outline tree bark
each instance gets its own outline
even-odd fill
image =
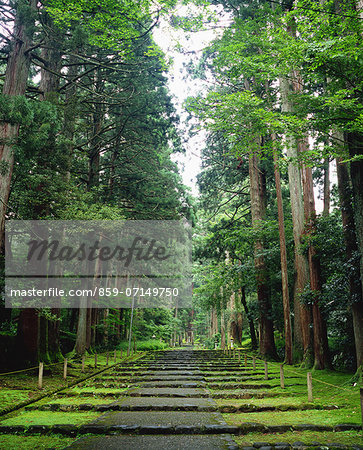
[[[56,74],[60,72],[61,68],[61,53],[57,48],[57,44],[52,40],[51,31],[47,36],[45,45],[41,51],[42,58],[45,62],[45,67],[41,69],[41,78],[39,86],[41,92],[40,101],[47,101],[51,103],[58,104],[58,98],[60,79]],[[44,354],[49,355],[50,361],[57,361],[61,356],[59,333],[60,329],[59,324],[60,312],[60,308],[54,308],[50,311],[56,316],[56,320],[47,320],[40,316],[41,334],[44,327],[45,335],[40,338]],[[53,24],[51,18],[45,13],[43,20],[50,30]],[[51,135],[47,151],[50,153],[55,145],[55,136]],[[48,274],[55,275],[55,262],[49,261]],[[48,204],[40,205],[39,217],[42,217],[48,209]],[[53,279],[48,277],[48,286],[53,286]],[[45,358],[41,359],[45,362]]]
[[[11,97],[24,95],[26,90],[30,66],[31,58],[28,52],[33,39],[33,26],[34,22],[26,24],[22,19],[22,15],[18,9],[15,23],[13,37],[11,45],[11,49],[7,64],[2,94],[11,98]],[[6,211],[9,198],[11,181],[14,163],[14,156],[13,147],[18,137],[19,131],[19,124],[2,121],[0,124],[0,221],[0,254],[4,249],[4,238]],[[37,6],[37,0],[30,0],[25,3],[29,6],[29,17],[31,18]]]
[[[350,181],[349,171],[346,163],[343,163],[343,158],[338,158],[336,162],[337,170],[338,187],[345,245],[347,263],[351,266],[349,273],[349,288],[352,307],[353,325],[356,354],[357,369],[363,365],[363,305],[361,280],[359,276],[359,263],[356,258],[358,251],[352,202],[352,192]]]
[[[221,348],[224,349],[226,348],[226,338],[225,327],[225,323],[224,312],[222,308],[221,311],[220,323],[221,333]]]
[[[314,297],[312,306],[313,318],[314,352],[314,369],[323,369],[331,367],[330,355],[329,351],[327,334],[326,323],[321,313],[319,304],[322,286],[320,260],[313,245],[310,241],[308,249],[308,255],[310,282],[310,287]],[[314,194],[313,186],[312,171],[311,167],[303,167],[303,174],[304,209],[306,232],[307,236],[315,234],[316,224],[316,218]],[[307,152],[308,146],[306,139],[299,143],[301,153]]]
[[[81,296],[79,302],[79,310],[77,330],[75,349],[74,349],[77,356],[80,356],[84,354],[86,350],[90,348],[91,338],[91,309],[92,299],[86,296]],[[83,290],[92,289],[94,280],[89,278],[81,278],[81,289]],[[95,278],[96,276],[95,261],[85,261],[84,264],[88,265],[87,273],[95,273]],[[89,243],[92,240],[96,240],[95,236],[91,231],[88,235]]]
[[[256,334],[254,323],[248,308],[246,300],[246,295],[245,288],[243,285],[241,288],[241,302],[243,306],[248,320],[250,333],[251,341],[251,346],[253,350],[257,349],[258,347],[257,339]]]
[[[87,347],[87,309],[88,301],[87,297],[82,297],[80,300],[80,305],[78,318],[78,322],[76,339],[75,348],[75,352],[77,356],[81,356],[85,354]]]
[[[353,321],[357,355],[357,364],[358,368],[362,366],[363,350],[363,310],[362,306],[363,290],[362,292],[363,284],[363,224],[363,163],[363,159],[356,159],[350,162],[350,173],[352,185],[353,199],[353,208],[355,225],[356,239],[359,255],[359,261],[361,286],[361,296],[356,299],[359,301],[354,301],[352,305]],[[349,150],[349,154],[351,158],[359,158],[363,153],[363,135],[356,133],[346,133],[344,138]],[[350,236],[349,245],[354,245]],[[358,288],[355,285],[354,291]]]
[[[175,346],[177,341],[177,328],[176,321],[174,325],[173,342],[173,346]],[[177,319],[178,315],[178,298],[176,298],[176,303],[174,313],[174,318]]]
[[[285,340],[285,360],[286,364],[293,364],[293,359],[292,331],[291,328],[290,305],[289,297],[288,280],[287,258],[284,219],[283,205],[280,174],[278,163],[278,157],[275,150],[273,155],[274,159],[274,171],[277,201],[280,245],[281,272],[283,305]],[[273,134],[272,138],[275,143],[275,137]]]
[[[291,136],[286,136],[286,143],[287,157],[289,158],[288,169],[288,174],[294,243],[295,267],[294,298],[294,351],[302,355],[295,354],[298,360],[303,361],[304,365],[308,366],[312,365],[313,357],[312,337],[311,328],[311,310],[309,306],[303,304],[300,300],[301,294],[309,283],[309,273],[308,260],[301,250],[301,237],[304,231],[304,212],[303,197],[300,165],[298,161],[298,148],[296,139]],[[302,89],[300,78],[297,73],[292,73],[291,77],[295,82],[291,82],[286,78],[280,78],[280,84],[282,111],[288,113],[293,112],[293,104],[289,95]]]
[[[259,308],[260,338],[260,352],[262,356],[267,357],[277,358],[272,317],[271,303],[267,281],[267,271],[263,255],[263,244],[261,240],[256,240],[254,250],[255,254],[254,258],[256,274],[257,288],[257,293]],[[262,225],[265,217],[266,205],[266,193],[265,178],[264,174],[260,168],[259,161],[259,157],[255,151],[249,155],[250,199],[251,197],[251,203],[252,226],[257,229]]]
[[[103,122],[104,118],[104,107],[100,102],[96,102],[92,116],[93,124],[93,137],[90,145],[89,158],[88,188],[90,191],[93,187],[97,187],[99,185],[100,159],[100,153],[102,148],[102,142],[100,136]],[[99,68],[95,73],[95,92],[99,94],[99,93],[103,91],[104,85],[104,81],[102,78],[102,72]]]
[[[21,309],[19,319],[16,343],[17,352],[16,359],[23,365],[34,365],[34,363],[38,362],[38,341],[39,319],[37,310],[30,308]]]
[[[325,158],[324,163],[324,186],[323,207],[323,215],[327,216],[328,214],[329,216],[330,208],[330,163],[329,158]]]

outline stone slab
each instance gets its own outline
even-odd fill
[[[120,425],[159,426],[167,426],[190,425],[202,426],[207,424],[209,425],[213,424],[226,425],[220,413],[212,412],[158,411],[124,411],[122,412],[109,412],[96,419],[92,424],[105,426]]]
[[[111,405],[121,405],[123,408],[128,406],[132,408],[138,406],[151,409],[154,407],[161,408],[163,407],[168,408],[198,408],[217,408],[217,404],[213,399],[209,398],[185,398],[165,397],[167,398],[159,397],[129,397],[113,403]]]
[[[169,397],[185,397],[190,398],[205,397],[209,397],[209,391],[203,388],[158,388],[135,388],[129,389],[126,393],[126,395],[131,396],[146,396]],[[123,394],[125,395],[125,391]]]
[[[201,372],[198,370],[189,371],[183,370],[169,370],[171,371],[166,370],[158,371],[159,370],[155,370],[147,373],[147,376],[171,376],[169,377],[176,376],[181,376],[179,377],[186,376],[203,376]]]
[[[144,380],[149,382],[152,381],[204,381],[204,376],[200,375],[177,375],[173,374],[165,375],[164,374],[160,375],[156,375],[152,374],[153,375],[146,375],[142,377],[134,378],[135,381]]]
[[[211,450],[224,449],[237,450],[238,446],[229,435],[212,436],[210,435],[187,435],[183,436],[179,435],[174,436],[170,435],[165,436],[155,435],[140,436],[136,435],[128,436],[116,436],[94,437],[82,437],[66,448],[76,449],[99,450],[99,449],[106,450],[129,450],[154,450],[166,448],[169,450]]]
[[[171,387],[186,388],[196,388],[201,387],[206,385],[207,384],[203,381],[196,381],[181,380],[177,381],[145,381],[140,383],[140,387],[156,388],[159,387],[168,387],[173,388]]]

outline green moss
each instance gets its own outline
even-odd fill
[[[64,391],[67,392],[75,392],[81,395],[83,394],[87,394],[95,396],[97,396],[97,394],[118,394],[122,395],[127,389],[113,388],[94,388],[93,389],[91,385],[83,387],[76,387],[69,391]]]
[[[92,405],[107,404],[113,403],[115,400],[115,396],[109,397],[104,397],[100,398],[92,397],[87,398],[81,397],[75,396],[77,397],[64,397],[54,398],[49,401],[49,398],[45,399],[33,404],[32,406],[38,406],[50,404],[54,403],[58,404],[67,405],[78,405],[87,403]]]
[[[10,450],[24,450],[57,448],[62,449],[70,445],[74,440],[74,438],[68,438],[56,435],[44,436],[33,436],[11,435],[0,435],[0,448]]]
[[[23,411],[21,413],[5,419],[1,421],[1,425],[44,425],[67,424],[74,424],[72,425],[82,424],[93,421],[102,414],[101,413],[91,412],[60,412],[38,411]]]
[[[10,407],[11,407],[15,404],[23,402],[31,399],[34,395],[31,391],[20,390],[14,389],[0,389],[0,400],[1,410],[5,410]]]
[[[337,443],[347,445],[362,445],[363,441],[362,434],[356,431],[334,432],[320,432],[306,431],[302,432],[294,431],[293,432],[279,433],[271,433],[267,434],[259,433],[250,433],[241,437],[235,437],[234,440],[241,446],[250,446],[256,442],[264,442],[272,444],[278,442],[286,442],[291,444],[297,441],[309,444],[313,442],[318,442],[322,444],[333,443]]]
[[[233,425],[238,425],[244,422],[256,422],[268,425],[285,425],[306,424],[329,425],[331,426],[346,422],[359,424],[361,423],[360,410],[356,408],[352,410],[328,410],[288,411],[255,412],[232,414],[222,414],[227,423]]]
[[[267,406],[274,406],[278,407],[289,406],[297,406],[306,405],[308,401],[304,398],[298,397],[282,397],[284,398],[276,397],[271,398],[253,399],[215,399],[218,405],[222,406],[223,405],[232,405],[237,406],[244,405]],[[319,404],[315,403],[315,407]]]

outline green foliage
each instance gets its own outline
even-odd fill
[[[13,124],[20,124],[25,126],[29,126],[33,120],[35,120],[31,102],[24,96],[8,96],[1,94],[0,97],[0,120],[6,122]]]
[[[344,238],[339,210],[334,210],[331,215],[319,217],[315,233],[306,237],[301,249],[306,252],[309,245],[313,245],[317,252],[321,265],[323,284],[321,292],[312,292],[309,288],[305,289],[301,297],[301,301],[310,305],[317,300],[329,326],[329,335],[333,362],[338,369],[353,370],[355,365],[354,339],[351,318],[350,304],[358,300],[350,296],[349,276],[357,270],[359,255],[354,254],[351,261],[346,261]]]
[[[0,120],[19,128],[19,137],[11,142],[15,157],[7,217],[14,219],[83,220],[157,219],[178,219],[185,217],[193,220],[192,199],[182,180],[172,154],[184,151],[177,128],[179,120],[167,89],[166,73],[169,61],[153,40],[151,32],[162,14],[167,14],[176,4],[175,0],[163,0],[157,4],[148,0],[137,3],[125,0],[95,2],[76,0],[69,2],[50,0],[31,11],[26,1],[10,2],[8,16],[0,19],[2,25],[8,26],[8,17],[16,17],[20,25],[25,24],[33,38],[32,47],[28,54],[30,61],[28,88],[24,96],[0,97]],[[168,311],[163,315],[145,313],[145,320],[137,312],[135,322],[135,335],[146,341],[155,334],[167,342],[175,331],[179,333],[184,329],[186,320],[182,311],[177,319]],[[113,327],[120,325],[122,337],[125,339],[130,318],[129,311],[111,312],[106,320],[99,320],[91,331],[96,347],[113,347],[121,340]],[[76,312],[61,311],[60,329],[62,349],[70,352],[76,338],[78,317]],[[4,320],[3,329],[12,332],[15,318]],[[11,46],[1,44],[0,51],[6,60]],[[13,168],[6,162],[1,162],[0,171],[5,174]],[[156,344],[152,341],[145,343],[145,348],[163,348],[164,344]],[[54,315],[45,310],[41,313],[49,321],[54,321]]]
[[[115,1],[111,0],[95,1],[74,0],[67,2],[56,0],[48,0],[46,7],[47,11],[53,18],[56,24],[61,28],[65,29],[80,23],[88,36],[90,44],[105,48],[111,48],[126,55],[134,49],[132,48],[134,41],[148,33],[152,23],[157,21],[160,14],[163,10],[167,10],[175,6],[175,0],[164,0],[157,5],[149,0],[143,0],[136,3],[128,0],[119,0]]]

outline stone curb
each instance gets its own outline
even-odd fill
[[[311,424],[291,425],[284,425],[268,426],[258,423],[250,423],[243,423],[238,426],[215,424],[201,426],[197,425],[180,425],[176,426],[168,425],[163,426],[125,425],[118,425],[108,426],[87,424],[78,426],[74,425],[53,425],[49,426],[43,425],[33,425],[29,426],[17,425],[10,426],[0,425],[0,434],[15,434],[19,433],[32,434],[43,434],[54,433],[72,436],[79,434],[121,434],[128,433],[132,434],[136,433],[141,434],[221,434],[244,435],[253,432],[261,432],[265,433],[293,431],[346,431],[350,430],[359,431],[363,428],[357,424],[340,424],[335,426],[315,425]]]
[[[177,393],[176,391],[169,393],[159,393],[155,394],[145,393],[136,391],[134,392],[129,392],[127,396],[130,397],[159,397],[159,398],[163,397],[170,398],[210,398],[210,395],[206,392],[202,392],[193,394],[189,394]]]
[[[280,450],[303,449],[348,449],[359,450],[363,449],[363,446],[358,444],[356,445],[347,445],[335,443],[330,443],[322,444],[317,442],[311,443],[296,442],[292,444],[287,443],[281,444],[283,443],[263,443],[263,446],[259,445],[262,443],[254,443],[253,446],[243,446],[239,448],[242,450],[256,450],[257,447],[260,450]]]
[[[255,384],[235,383],[226,384],[224,383],[207,383],[207,387],[210,389],[222,390],[237,389],[235,388],[246,389],[257,389],[255,390],[264,389],[271,389],[277,386],[275,386],[268,384],[259,384],[253,385]]]
[[[251,404],[247,404],[245,405],[236,406],[232,405],[227,405],[219,406],[218,409],[221,413],[246,413],[251,412],[274,411],[294,411],[317,410],[325,410],[340,409],[339,407],[327,405],[328,406],[321,405],[307,404],[297,405],[275,406],[258,406]]]

